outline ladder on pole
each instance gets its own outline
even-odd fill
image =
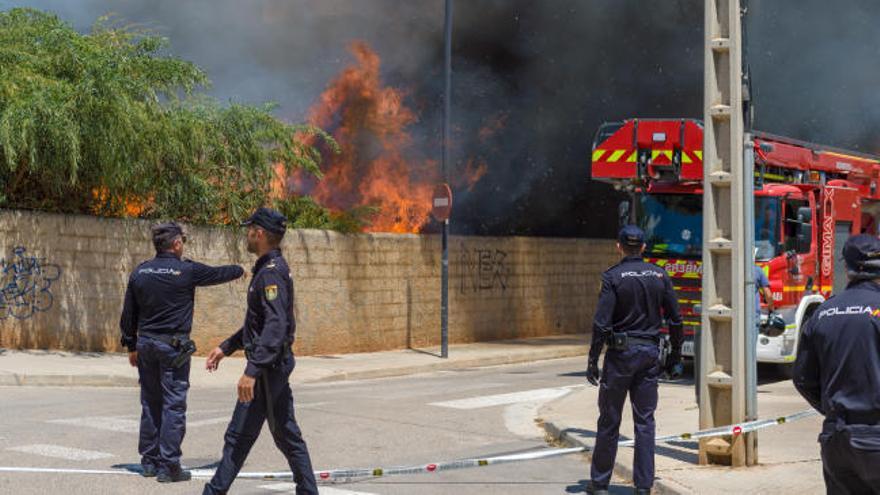
[[[744,147],[746,143],[744,132],[741,9],[739,0],[705,0],[704,89],[704,223],[702,317],[698,343],[700,428],[710,428],[747,421],[746,355],[747,335],[747,270],[752,270],[749,252],[749,238],[745,232],[753,227],[753,219],[744,216],[746,195],[753,195],[752,181],[745,178]],[[700,440],[699,459],[701,464],[752,465],[757,462],[756,437],[754,433]]]

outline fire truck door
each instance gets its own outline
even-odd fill
[[[852,224],[849,222],[836,222],[834,230],[834,269],[833,288],[832,293],[837,294],[843,291],[847,284],[848,280],[846,267],[842,257],[843,246],[849,238],[851,234]]]

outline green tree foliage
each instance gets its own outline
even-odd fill
[[[336,228],[349,231],[360,230],[369,216],[363,212],[331,213],[307,197],[278,200],[276,166],[288,173],[298,170],[320,177],[321,155],[317,143],[334,153],[338,148],[330,135],[312,126],[288,124],[272,116],[272,106],[220,105],[197,91],[209,85],[207,75],[194,64],[166,54],[167,40],[147,32],[115,25],[102,17],[88,34],[80,33],[54,15],[30,9],[14,9],[0,13],[0,207],[31,208],[57,212],[95,213],[100,215],[176,218],[199,224],[236,223],[261,204],[282,207],[297,227]]]

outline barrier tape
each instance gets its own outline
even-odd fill
[[[316,481],[326,483],[341,483],[392,476],[424,474],[431,474],[446,471],[543,459],[592,451],[592,446],[546,449],[520,453],[481,458],[473,458],[442,462],[404,466],[331,470],[315,472]],[[661,436],[654,439],[657,444],[726,436],[735,436],[816,416],[818,412],[811,409],[771,419],[765,419],[674,435]],[[120,470],[103,470],[9,467],[0,466],[0,472],[26,472],[80,474],[138,474],[134,471]],[[292,473],[288,471],[278,472],[240,472],[237,478],[246,479],[283,480],[288,481],[292,479]],[[211,478],[215,470],[207,469],[194,469],[190,471],[194,478]],[[623,440],[618,442],[618,446],[634,446],[634,440]]]

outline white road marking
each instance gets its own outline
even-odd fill
[[[66,447],[58,445],[44,444],[33,444],[23,446],[7,448],[7,450],[20,452],[55,458],[78,461],[103,459],[113,457],[113,454],[102,452]]]
[[[484,396],[455,400],[429,403],[428,405],[458,409],[476,409],[501,405],[506,405],[527,402],[542,402],[561,397],[569,393],[571,389],[578,386],[565,386],[567,387],[546,388],[503,394]]]
[[[191,428],[209,425],[220,424],[229,424],[232,415],[228,415],[222,417],[212,418],[194,421],[190,421],[188,420],[186,424],[187,428]]]
[[[322,486],[318,489],[321,495],[376,495],[372,493],[347,490],[324,486]],[[273,491],[293,493],[296,487],[295,483],[275,483],[273,484],[259,486],[259,488]]]
[[[59,419],[46,421],[49,423],[86,427],[109,431],[124,432],[135,433],[139,431],[139,421],[134,419],[129,419],[117,417],[99,416],[87,417]]]
[[[139,416],[128,415],[124,416],[97,416],[48,420],[47,423],[85,427],[108,431],[132,433],[138,433],[140,425]],[[232,415],[232,409],[212,409],[214,410],[192,411],[187,412],[187,428],[194,428],[219,424],[228,424]],[[228,414],[221,417],[210,418],[195,420],[189,420],[193,416],[198,416],[225,411]],[[295,404],[295,409],[302,409],[326,405],[330,402],[314,402],[316,403]]]

